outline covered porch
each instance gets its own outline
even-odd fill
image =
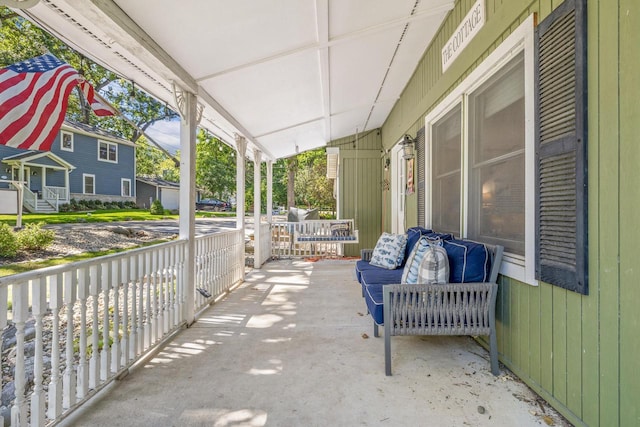
[[[61,204],[68,203],[70,199],[69,174],[75,169],[73,165],[51,152],[30,151],[6,157],[2,161],[2,167],[7,174],[10,182],[10,188],[17,190],[23,207],[30,212],[39,213],[46,213],[57,212]]]
[[[373,338],[371,321],[360,294],[360,287],[352,277],[354,261],[323,260],[315,263],[299,260],[283,260],[265,264],[262,269],[248,272],[245,282],[203,311],[194,324],[169,340],[166,345],[138,364],[67,420],[62,425],[175,425],[257,426],[332,425],[429,425],[463,426],[504,425],[539,426],[546,415],[558,425],[563,423],[549,407],[506,370],[497,378],[491,374],[485,350],[468,337],[393,337],[394,376],[384,376],[383,338]]]

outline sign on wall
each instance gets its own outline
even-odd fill
[[[442,70],[443,74],[447,69],[470,42],[477,34],[485,23],[485,11],[484,0],[478,0],[473,6],[456,29],[450,39],[447,41],[442,49]]]

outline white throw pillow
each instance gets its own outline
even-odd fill
[[[380,237],[372,253],[370,264],[376,266],[387,269],[395,269],[401,265],[404,258],[404,253],[407,242],[407,234],[393,234],[384,232]]]

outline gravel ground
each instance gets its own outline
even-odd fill
[[[45,250],[40,251],[20,253],[17,257],[12,259],[0,258],[0,266],[11,263],[30,261],[61,257],[88,252],[100,251],[118,248],[122,249],[137,246],[146,242],[162,239],[172,239],[175,235],[160,232],[145,230],[139,227],[125,229],[121,226],[113,226],[102,224],[76,225],[62,227],[58,226],[46,227],[54,229],[56,236],[53,244]],[[131,230],[129,235],[118,233],[114,230]]]

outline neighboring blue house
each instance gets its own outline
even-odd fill
[[[30,151],[0,145],[0,188],[16,190],[20,181],[24,182],[23,206],[30,212],[47,212],[56,211],[59,205],[67,203],[73,198],[77,200],[100,200],[104,202],[123,201],[135,201],[135,144],[87,125],[65,121],[54,142],[50,151]]]

